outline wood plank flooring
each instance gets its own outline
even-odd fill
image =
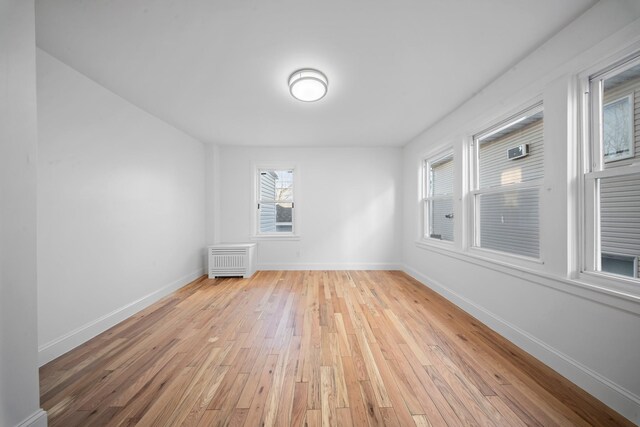
[[[448,426],[469,425],[492,426],[548,426],[633,425],[628,421],[421,284],[400,272],[344,271],[314,271],[298,272],[262,271],[247,279],[200,279],[41,368],[40,373],[41,404],[48,413],[50,426],[126,426],[130,425],[201,426],[334,426]]]

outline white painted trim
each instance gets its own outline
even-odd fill
[[[527,332],[462,296],[436,281],[404,264],[403,271],[450,301],[519,347],[562,375],[636,424],[640,424],[640,397],[563,353]]]
[[[17,427],[47,427],[48,423],[47,414],[43,409],[39,409],[33,413],[21,422],[15,426]]]
[[[145,308],[164,297],[206,274],[204,269],[199,269],[151,293],[94,320],[51,341],[38,347],[38,352],[39,366],[43,365],[89,340],[113,326]]]
[[[251,236],[250,240],[255,241],[297,241],[301,240],[301,236],[296,234],[288,234],[284,233],[280,235],[276,234],[263,234]]]
[[[258,263],[258,270],[290,270],[294,271],[303,270],[401,270],[402,263],[360,263],[354,262],[356,263]]]
[[[477,253],[456,251],[451,249],[422,244],[421,242],[415,242],[416,246],[420,248],[454,258],[458,260],[476,265],[524,280],[534,284],[547,287],[616,308],[640,316],[640,296],[620,291],[615,291],[607,287],[581,280],[560,277],[543,271],[519,266],[492,258],[484,257]]]

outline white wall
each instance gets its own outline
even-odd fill
[[[206,199],[206,241],[208,245],[220,242],[220,225],[219,221],[220,211],[220,198],[216,196],[220,193],[220,157],[219,146],[212,144],[206,144],[205,148],[206,154],[206,190],[207,194]]]
[[[205,237],[205,151],[203,144],[150,115],[103,88],[42,51],[37,51],[37,71],[39,147],[38,230],[38,294],[40,363],[49,361],[202,274]]]
[[[472,99],[406,146],[404,152],[404,217],[403,254],[406,271],[442,294],[636,423],[640,420],[640,300],[629,296],[599,291],[587,284],[571,279],[577,267],[575,245],[577,230],[576,174],[577,164],[576,108],[578,103],[577,74],[640,39],[640,21],[632,22],[640,16],[640,2],[603,1]],[[463,139],[480,130],[492,121],[517,110],[539,97],[543,98],[545,111],[545,178],[541,199],[541,250],[544,263],[520,262],[520,269],[509,266],[516,262],[505,259],[491,263],[461,246],[465,231],[462,226],[464,194],[458,188],[455,210],[457,243],[451,250],[419,246],[421,212],[419,200],[420,158],[445,146],[452,145],[455,151],[458,183],[462,180]]]
[[[36,281],[36,206],[37,138],[34,3],[28,0],[0,0],[0,422],[0,426],[29,425],[46,425],[46,414],[39,409],[37,350]]]
[[[255,204],[253,187],[255,176],[254,166],[277,163],[296,167],[295,208],[298,221],[299,240],[287,241],[258,241],[258,264],[261,269],[302,269],[391,268],[399,266],[401,225],[398,220],[401,207],[401,150],[396,148],[262,148],[221,146],[219,150],[220,180],[220,242],[251,241]]]

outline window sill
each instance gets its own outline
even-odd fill
[[[614,284],[618,279],[596,273],[582,273],[576,278],[569,278],[522,266],[517,265],[467,252],[463,252],[440,245],[425,244],[421,241],[415,241],[417,247],[437,253],[508,275],[539,285],[551,288],[561,292],[565,292],[600,303],[606,304],[635,314],[640,315],[640,294],[638,290],[620,289]]]
[[[588,284],[593,287],[600,288],[614,292],[636,296],[640,301],[640,284],[637,279],[628,278],[623,276],[612,275],[605,273],[589,271],[584,271],[579,273],[577,278],[575,280]]]
[[[301,240],[301,236],[296,234],[276,235],[268,235],[255,235],[251,237],[251,241],[296,241]]]
[[[529,265],[542,265],[545,263],[542,259],[530,257],[522,255],[508,253],[490,249],[472,246],[474,247],[469,248],[469,254],[483,260],[494,261],[508,265],[512,265],[518,267]]]
[[[432,248],[442,248],[451,251],[455,251],[454,242],[429,238],[423,238],[415,242],[418,247],[429,249]]]
[[[450,253],[471,257],[483,261],[495,263],[509,267],[518,268],[527,268],[528,266],[543,265],[544,261],[539,259],[482,248],[472,247],[466,251],[462,252],[456,249],[453,242],[424,239],[424,238],[415,242],[416,246],[425,249],[442,249]]]

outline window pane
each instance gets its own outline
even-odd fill
[[[535,258],[539,258],[539,189],[524,189],[497,193],[477,195],[476,200],[480,231],[476,246]]]
[[[631,98],[630,96],[625,96],[603,106],[603,158],[605,163],[628,158],[633,157],[634,146],[632,142],[633,136]]]
[[[261,203],[259,211],[259,224],[260,232],[265,233],[272,232],[276,232],[276,210],[275,203]]]
[[[276,193],[275,188],[275,184],[277,175],[272,171],[265,171],[260,173],[260,191],[259,200],[275,200],[275,195]]]
[[[292,203],[276,203],[276,232],[293,232],[293,207]]]
[[[637,277],[637,257],[633,257],[621,256],[612,254],[602,253],[601,256],[601,271],[604,272],[620,275],[631,277]]]
[[[480,189],[530,181],[543,178],[543,111],[527,116],[523,116],[506,126],[477,138],[479,145],[478,155],[479,177],[478,189]],[[509,159],[509,150],[516,149],[521,146],[525,146],[522,154],[514,153]]]
[[[429,222],[430,228],[429,233],[429,237],[448,241],[453,241],[453,198],[437,200],[429,200]]]
[[[602,151],[605,168],[623,166],[631,163],[637,158],[640,151],[640,65],[631,68],[604,80],[603,86],[604,90],[602,98]]]
[[[260,203],[259,216],[260,233],[285,232],[293,232],[293,203],[262,203]]]
[[[269,170],[269,171],[260,171],[260,200],[269,201],[278,201],[289,202],[293,201],[293,170]]]
[[[453,159],[451,155],[431,163],[431,171],[430,169],[431,183],[430,196],[447,195],[453,193]]]
[[[632,277],[638,277],[638,271],[637,260],[640,255],[640,175],[628,175],[615,177],[599,179],[600,199],[600,229],[601,257],[601,270],[607,272],[626,275]]]

